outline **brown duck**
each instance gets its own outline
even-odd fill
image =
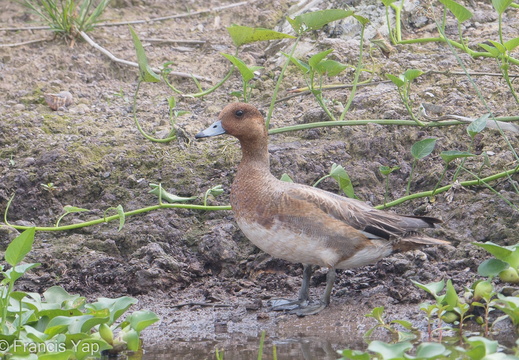
[[[437,218],[406,216],[375,209],[361,201],[340,196],[314,187],[281,181],[272,175],[269,168],[268,135],[263,116],[253,105],[242,103],[234,103],[225,107],[219,116],[219,120],[195,136],[199,138],[228,134],[237,138],[241,144],[242,158],[231,189],[230,200],[236,222],[247,238],[258,247],[272,256],[304,265],[303,281],[298,300],[288,303],[278,303],[273,309],[290,309],[294,314],[305,315],[317,313],[329,305],[331,293],[336,275],[335,269],[349,269],[376,262],[396,250],[406,251],[425,245],[441,245],[450,243],[417,233],[416,229],[433,227],[442,221]],[[328,268],[326,289],[318,305],[309,305],[309,282],[312,272],[311,264]]]

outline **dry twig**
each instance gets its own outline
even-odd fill
[[[117,57],[107,50],[99,45],[95,42],[84,32],[80,32],[81,37],[88,43],[95,48],[110,58],[114,62],[135,67],[139,67],[139,65],[135,62],[128,61]],[[196,79],[211,82],[211,79],[210,79],[196,75],[180,72],[172,71],[168,74],[179,77],[190,78],[195,77]],[[162,71],[157,68],[152,68],[153,71],[159,73]]]

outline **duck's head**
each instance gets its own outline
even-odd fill
[[[267,136],[267,132],[262,114],[252,105],[245,103],[233,103],[226,106],[219,115],[219,120],[207,128],[196,135],[195,138],[199,138],[215,136],[223,134],[229,134],[241,140],[248,140],[268,137]]]

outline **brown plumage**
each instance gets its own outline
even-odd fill
[[[361,201],[340,196],[314,187],[281,181],[271,175],[269,167],[268,136],[263,117],[257,109],[249,104],[235,103],[223,108],[218,121],[195,136],[198,138],[226,134],[239,138],[243,155],[231,189],[231,203],[236,221],[248,239],[261,249],[273,256],[305,265],[303,284],[297,304],[308,301],[308,283],[311,273],[310,265],[317,265],[328,268],[327,285],[323,298],[318,306],[299,307],[294,313],[301,315],[317,313],[329,304],[336,269],[343,269],[361,266],[375,262],[397,250],[405,251],[425,245],[440,245],[449,243],[420,234],[415,230],[433,227],[442,220],[428,217],[403,216],[390,212],[377,210]]]

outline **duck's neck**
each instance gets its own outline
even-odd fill
[[[270,173],[269,161],[268,144],[264,139],[260,139],[252,141],[249,139],[245,141],[240,140],[242,151],[242,158],[239,166],[238,171],[247,169],[245,171],[257,170],[266,173]]]

